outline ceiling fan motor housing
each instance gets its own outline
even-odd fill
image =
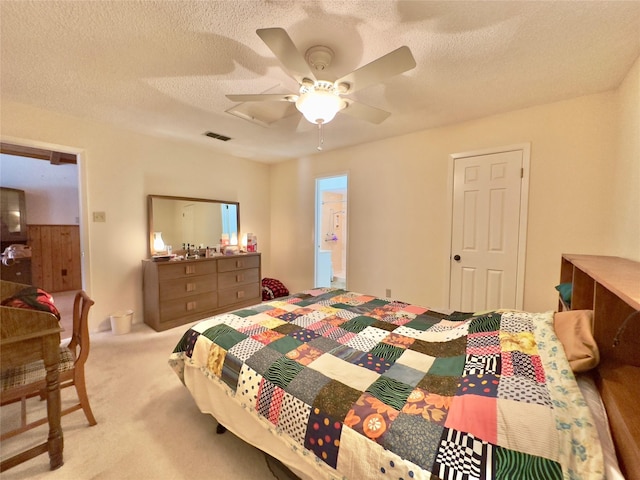
[[[313,46],[308,49],[305,54],[305,58],[310,66],[316,71],[320,71],[324,70],[329,67],[331,63],[334,56],[334,52],[328,47],[324,46]]]

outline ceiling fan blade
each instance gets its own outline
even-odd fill
[[[340,112],[362,120],[377,124],[381,123],[392,114],[389,112],[348,99],[344,99],[348,102],[348,106],[340,111]]]
[[[304,57],[299,51],[285,30],[281,28],[266,28],[255,31],[258,35],[280,61],[291,76],[295,78],[301,85],[304,78],[308,78],[314,81],[316,80],[310,69]]]
[[[350,88],[346,93],[351,93],[382,81],[387,78],[404,72],[414,68],[416,64],[415,60],[410,50],[407,46],[403,46],[365,65],[337,80],[336,85],[343,83],[349,84]]]
[[[241,94],[233,95],[235,94],[225,95],[229,99],[236,102],[244,102],[267,101],[281,101],[294,102],[298,95],[288,94]]]

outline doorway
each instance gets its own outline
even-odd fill
[[[80,175],[77,155],[37,147],[0,143],[0,161],[3,173],[2,183],[26,191],[29,208],[27,244],[31,247],[30,278],[27,283],[37,286],[53,294],[56,305],[61,315],[61,324],[64,330],[63,335],[72,331],[72,310],[75,293],[83,288],[86,265],[82,247],[84,234],[81,221],[80,184]]]
[[[347,174],[336,176],[316,178],[315,239],[315,287],[332,287],[346,289],[347,281],[347,237],[348,204],[347,200],[348,182]]]
[[[525,253],[528,194],[529,144],[511,147],[452,155],[450,167],[451,189],[451,229],[449,269],[449,308],[461,311],[478,311],[502,308],[523,309],[524,263]]]

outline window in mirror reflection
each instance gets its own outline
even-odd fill
[[[237,219],[238,218],[237,211],[237,206],[232,204],[221,204],[222,226],[222,233],[227,235],[230,240],[230,245],[237,245],[238,243],[237,234],[238,230]]]

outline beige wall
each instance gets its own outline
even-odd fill
[[[617,112],[617,149],[614,161],[610,161],[613,172],[613,183],[610,192],[613,197],[612,223],[610,247],[610,251],[619,256],[630,258],[640,261],[640,57],[634,65],[616,94]]]
[[[80,175],[87,186],[81,206],[81,222],[86,233],[84,240],[85,264],[85,288],[96,302],[90,316],[91,330],[109,329],[109,314],[122,309],[134,308],[134,322],[142,322],[142,289],[141,260],[147,257],[147,225],[146,194],[173,195],[239,201],[241,206],[241,228],[253,232],[260,238],[260,248],[264,255],[263,265],[268,272],[270,215],[269,208],[269,169],[267,165],[235,158],[213,154],[210,150],[168,140],[131,133],[108,126],[8,102],[3,100],[1,113],[2,141],[67,150],[71,147],[81,154]],[[106,223],[95,223],[90,221],[92,211],[106,211]]]
[[[136,322],[142,322],[141,259],[147,257],[146,194],[160,194],[222,199],[241,202],[241,230],[256,233],[263,256],[263,275],[281,279],[292,292],[313,286],[314,188],[315,177],[349,173],[348,240],[348,288],[382,296],[389,287],[394,297],[431,306],[444,306],[444,282],[449,251],[445,241],[448,161],[449,154],[531,142],[530,197],[524,309],[543,310],[556,308],[553,286],[558,283],[560,254],[566,252],[619,255],[640,260],[640,223],[639,206],[640,178],[640,69],[638,61],[617,91],[536,107],[277,164],[272,166],[215,154],[207,149],[134,133],[2,100],[1,120],[3,141],[81,153],[80,176],[83,186],[81,208],[85,254],[85,287],[96,301],[91,317],[91,329],[108,328],[108,315],[117,310],[134,308]],[[106,223],[89,222],[92,211],[106,211]],[[325,139],[330,145],[330,128]]]
[[[349,171],[349,226],[348,289],[384,296],[389,287],[394,297],[435,307],[445,305],[445,276],[449,253],[444,230],[447,226],[447,171],[450,154],[523,143],[531,143],[531,166],[524,308],[535,311],[553,309],[557,306],[553,287],[559,282],[560,254],[567,252],[638,257],[638,210],[637,193],[640,187],[637,175],[626,175],[629,170],[637,171],[640,152],[636,138],[639,112],[637,63],[620,90],[517,111],[359,146],[290,161],[271,167],[272,239],[272,273],[295,291],[313,286],[313,205],[315,177]],[[631,193],[613,194],[614,189],[621,184]],[[621,120],[632,125],[619,128]],[[330,144],[330,132],[327,128],[326,142]]]

